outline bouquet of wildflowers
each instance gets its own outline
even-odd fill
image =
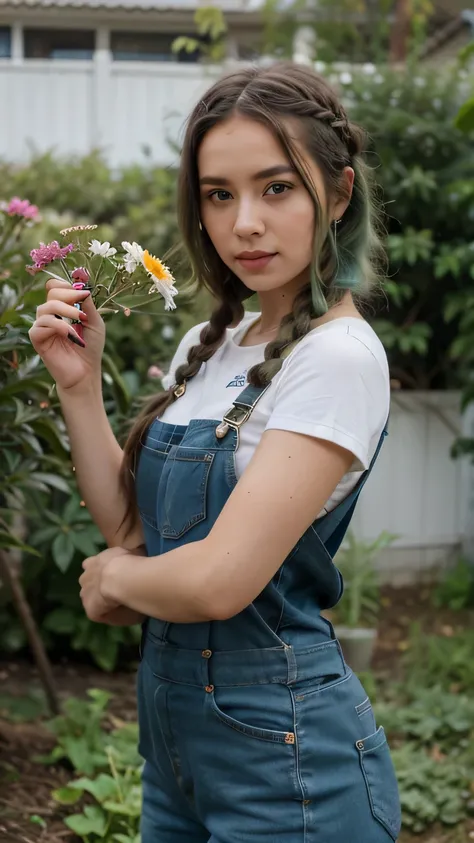
[[[120,252],[108,242],[102,242],[92,237],[97,225],[83,225],[65,229],[59,232],[64,244],[54,240],[48,244],[42,243],[30,253],[33,263],[25,268],[32,275],[43,272],[49,277],[68,281],[75,289],[89,289],[96,308],[102,314],[123,312],[127,317],[145,302],[164,299],[166,311],[175,309],[174,297],[178,294],[170,269],[159,258],[155,257],[137,243],[122,242]]]

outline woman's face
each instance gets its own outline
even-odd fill
[[[309,280],[314,237],[315,213],[312,199],[276,138],[267,127],[246,117],[235,115],[206,133],[198,154],[198,166],[201,196],[201,220],[216,250],[223,261],[249,289],[259,293],[288,286],[299,286]],[[322,172],[299,145],[323,208],[327,207]]]

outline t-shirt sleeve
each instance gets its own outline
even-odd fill
[[[367,469],[379,438],[386,423],[389,409],[390,393],[388,368],[382,346],[375,354],[365,343],[350,333],[328,331],[308,337],[299,344],[287,360],[277,387],[274,408],[265,428],[292,431],[332,442],[350,451],[355,459],[350,471],[359,471]]]
[[[169,366],[168,373],[164,375],[161,381],[163,388],[167,391],[175,382],[175,373],[178,367],[186,362],[190,348],[199,343],[201,330],[208,323],[204,322],[193,327],[184,335],[179,344]]]

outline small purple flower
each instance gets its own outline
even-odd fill
[[[38,216],[39,212],[38,207],[30,203],[29,200],[22,200],[18,197],[13,197],[8,204],[6,208],[6,213],[10,216],[18,216],[28,220],[35,220]]]
[[[79,267],[74,270],[71,274],[72,279],[77,282],[81,282],[84,284],[88,284],[90,277],[89,272],[83,267]]]
[[[74,248],[74,244],[69,244],[62,248],[56,240],[48,244],[40,243],[39,248],[31,250],[30,255],[34,262],[33,265],[26,267],[27,271],[33,275],[40,271],[55,260],[62,259],[66,257]]]

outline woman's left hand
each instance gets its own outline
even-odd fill
[[[106,614],[121,605],[117,602],[104,597],[102,592],[103,578],[106,566],[113,565],[114,559],[124,555],[136,555],[136,553],[119,547],[113,547],[105,550],[95,556],[85,559],[82,564],[84,572],[78,580],[81,587],[80,595],[86,614],[90,620],[100,622]]]

